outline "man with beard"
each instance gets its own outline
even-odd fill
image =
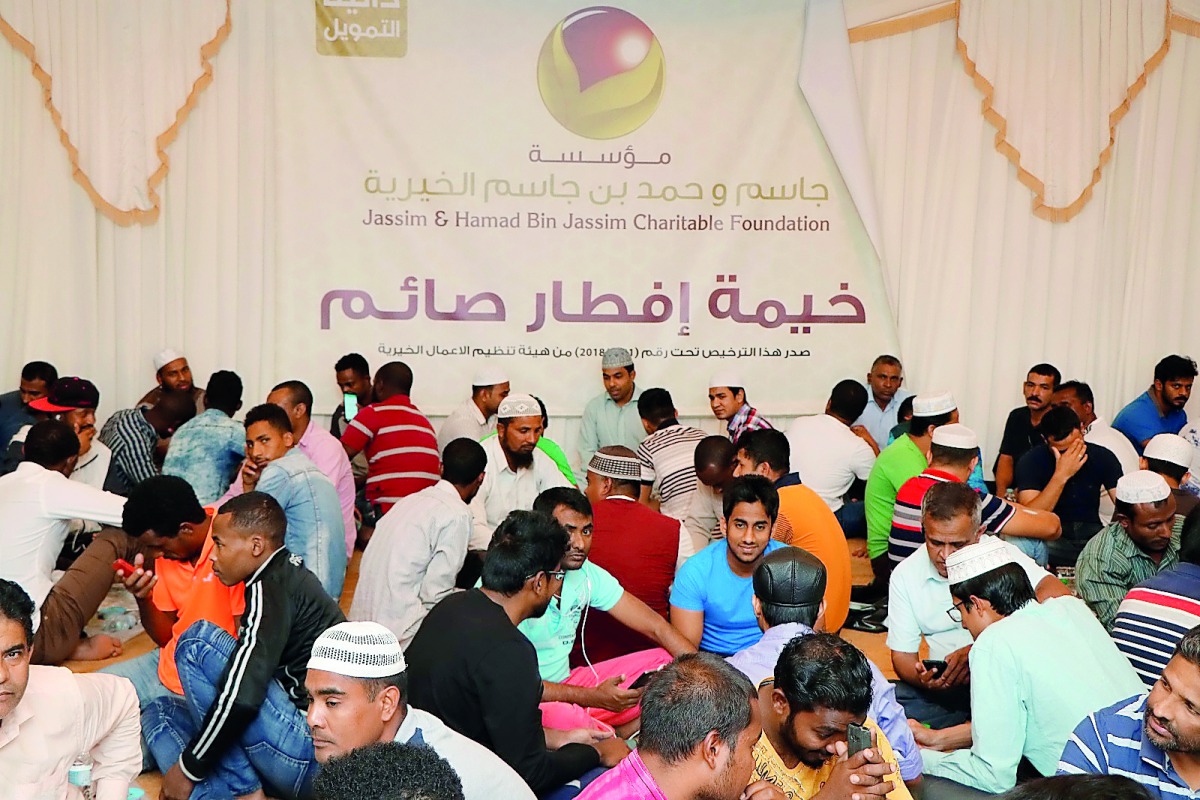
[[[536,399],[526,394],[509,394],[498,407],[497,436],[482,441],[487,458],[484,481],[470,505],[475,522],[469,549],[477,551],[487,550],[495,527],[512,511],[531,509],[535,498],[547,488],[570,485],[551,458],[536,447],[544,429],[544,420],[540,404]]]
[[[205,391],[194,385],[192,373],[187,358],[172,348],[167,348],[155,355],[153,360],[158,384],[155,388],[147,392],[137,404],[137,408],[150,408],[156,405],[164,394],[176,392],[191,396],[195,405],[195,414],[205,411]]]
[[[866,657],[852,645],[830,634],[808,634],[797,637],[784,647],[771,678],[758,687],[763,733],[754,748],[754,777],[772,783],[794,800],[886,796],[892,800],[911,800],[911,794],[899,776],[896,757],[884,733],[866,716],[872,699],[872,678]],[[865,726],[872,734],[872,746],[852,756],[847,754],[847,729],[852,724]]]
[[[776,788],[761,780],[748,786],[754,767],[753,748],[761,733],[759,706],[751,683],[719,659],[706,653],[682,657],[661,671],[646,690],[643,723],[638,749],[617,767],[599,779],[580,796],[580,800],[737,800],[777,800],[784,797]]]
[[[758,642],[762,636],[753,608],[752,576],[766,554],[786,546],[770,538],[779,512],[779,496],[771,481],[761,475],[745,475],[733,481],[723,495],[723,510],[725,517],[725,538],[714,542],[686,562],[677,574],[671,596],[671,622],[687,639],[704,651],[729,656]]]
[[[7,448],[12,437],[24,426],[33,424],[35,420],[29,412],[28,407],[33,401],[46,397],[59,375],[53,365],[42,361],[33,361],[24,365],[21,372],[18,389],[0,395],[0,450]]]
[[[535,511],[513,511],[496,529],[482,569],[481,587],[448,596],[430,611],[406,653],[411,703],[439,717],[447,726],[492,750],[521,776],[535,793],[544,793],[577,779],[595,777],[596,766],[613,767],[630,752],[623,741],[591,730],[551,731],[543,730],[539,708],[542,689],[535,648],[516,626],[526,620],[542,617],[561,588],[567,571],[562,566],[570,541],[564,529],[551,518]]]
[[[1077,561],[1077,590],[1106,629],[1111,629],[1119,607],[1127,592],[1139,583],[1177,565],[1179,559],[1180,535],[1176,528],[1176,502],[1164,477],[1147,470],[1140,470],[1121,477],[1116,486],[1116,509],[1113,521],[1084,547]]]
[[[695,651],[695,646],[665,619],[624,588],[609,572],[587,559],[592,546],[592,508],[586,496],[573,487],[558,487],[542,492],[534,502],[533,510],[555,519],[569,535],[569,545],[561,565],[567,571],[556,600],[543,616],[520,623],[519,630],[534,644],[543,681],[542,714],[543,726],[560,730],[591,727],[628,736],[637,730],[639,691],[630,687],[646,673],[662,668],[675,656]],[[588,609],[607,613],[617,622],[651,640],[654,647],[592,664],[583,650],[586,664],[571,671],[568,661],[582,620],[585,634]]]
[[[1058,774],[1120,774],[1137,781],[1155,798],[1194,797],[1200,788],[1200,717],[1194,709],[1200,708],[1200,626],[1187,632],[1178,644],[1170,661],[1148,695],[1137,695],[1092,713],[1077,726],[1068,740],[1058,764]]]
[[[1024,406],[1013,409],[1006,420],[998,457],[994,466],[997,496],[1004,497],[1013,482],[1015,465],[1026,452],[1043,443],[1037,428],[1046,412],[1051,408],[1051,400],[1061,379],[1060,371],[1050,364],[1042,363],[1031,367],[1023,384]]]
[[[1151,438],[1160,433],[1178,433],[1187,423],[1187,415],[1184,409],[1188,401],[1197,372],[1196,362],[1189,357],[1178,355],[1170,355],[1161,360],[1155,367],[1153,383],[1148,390],[1125,406],[1113,420],[1112,427],[1124,434],[1132,443],[1140,456]]]
[[[576,476],[581,482],[586,479],[586,469],[595,451],[606,446],[621,445],[635,451],[646,436],[637,407],[641,391],[635,383],[636,373],[632,353],[622,346],[605,349],[602,359],[602,379],[605,391],[588,401],[583,413],[579,437],[580,470]]]

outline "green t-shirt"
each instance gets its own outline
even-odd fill
[[[867,527],[867,546],[869,558],[875,558],[887,551],[895,501],[899,489],[907,480],[918,475],[928,467],[928,458],[907,434],[897,439],[880,453],[870,474],[865,488],[864,505]]]
[[[517,627],[529,639],[536,649],[540,674],[544,681],[564,682],[570,675],[569,658],[584,609],[589,607],[602,611],[610,611],[622,597],[624,589],[608,571],[586,560],[580,569],[567,571],[559,598],[553,601],[542,617],[527,619]]]

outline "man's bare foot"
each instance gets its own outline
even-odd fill
[[[101,634],[82,639],[70,655],[71,660],[102,660],[112,658],[122,654],[122,645],[119,639],[106,635]]]
[[[267,797],[261,788],[255,792],[245,795],[239,796],[238,800],[266,800]]]

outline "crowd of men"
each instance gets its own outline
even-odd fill
[[[101,395],[92,381],[31,361],[0,406],[0,796],[123,798],[140,771],[160,770],[162,798],[540,798],[712,800],[971,798],[1200,797],[1200,483],[1192,478],[1200,437],[1184,411],[1198,368],[1177,354],[1158,362],[1150,388],[1105,423],[1089,386],[1038,363],[1024,380],[1025,405],[1009,413],[989,486],[980,442],[949,391],[906,392],[899,360],[880,355],[865,378],[836,383],[822,414],[797,418],[782,431],[748,402],[746,381],[730,370],[713,374],[707,396],[723,436],[683,424],[667,389],[640,387],[630,351],[612,347],[600,363],[603,389],[585,408],[575,461],[546,435],[549,414],[539,397],[515,391],[496,365],[480,365],[467,398],[436,428],[412,400],[414,372],[402,361],[371,367],[356,353],[333,365],[342,400],[326,429],[314,419],[314,393],[302,380],[284,380],[243,414],[242,380],[224,369],[196,387],[187,358],[171,349],[155,356],[156,387],[96,428]],[[116,582],[130,594],[153,650],[84,675],[56,666],[70,660],[104,661],[122,654],[119,638],[85,631]],[[885,634],[895,681],[838,633],[845,628]],[[850,543],[863,538],[874,579],[852,588]],[[363,549],[356,586],[343,592],[354,550]]]

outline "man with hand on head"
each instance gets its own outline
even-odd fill
[[[622,346],[605,349],[602,359],[602,378],[605,391],[591,399],[585,407],[581,423],[579,446],[580,464],[585,470],[593,454],[602,447],[614,445],[623,446],[635,451],[646,436],[636,405],[642,391],[635,384],[636,374],[632,353]],[[580,480],[585,479],[586,474],[578,474]]]
[[[510,392],[510,382],[505,371],[498,366],[484,365],[477,370],[472,380],[471,396],[452,411],[442,423],[437,436],[439,450],[444,450],[452,440],[463,438],[478,442],[495,431],[496,415],[501,403]]]
[[[311,572],[283,544],[288,521],[280,504],[268,494],[255,491],[231,499],[219,509],[213,523],[212,571],[225,587],[244,583],[245,610],[236,638],[209,621],[196,621],[178,640],[175,658],[185,698],[165,697],[154,700],[143,713],[143,726],[153,755],[163,773],[162,800],[186,800],[199,785],[212,797],[261,797],[268,786],[275,797],[295,798],[306,795],[317,766],[304,712],[309,700],[303,686],[314,643],[323,631],[345,620],[341,612]]]
[[[445,759],[461,779],[466,800],[532,800],[534,795],[520,777],[491,751],[446,726],[435,716],[409,704],[407,665],[399,642],[393,633],[376,622],[343,622],[328,629],[317,638],[307,665],[305,687],[311,699],[307,714],[316,760],[327,768],[329,764],[374,743],[389,742],[426,746]]]

